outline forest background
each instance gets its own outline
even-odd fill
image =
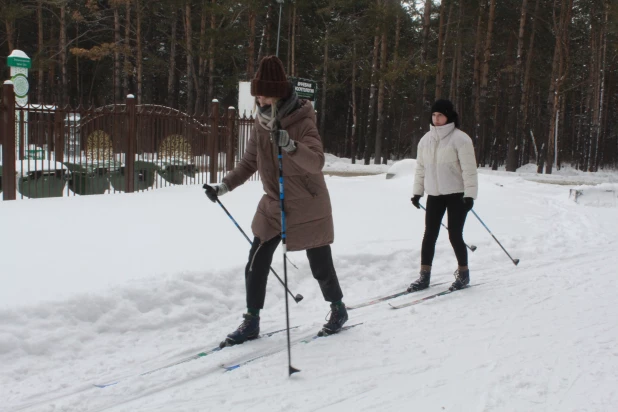
[[[289,75],[318,81],[317,111],[319,128],[327,152],[367,163],[416,156],[416,144],[428,128],[432,101],[441,97],[453,100],[460,115],[461,128],[473,138],[480,166],[512,170],[535,161],[539,172],[549,173],[563,163],[588,171],[618,167],[618,0],[428,0],[406,1],[382,0],[302,0],[282,2],[249,0],[0,0],[0,75],[9,79],[6,58],[14,48],[25,51],[34,61],[30,73],[30,103],[78,106],[124,104],[126,94],[135,94],[138,103],[170,106],[191,114],[209,113],[212,99],[219,99],[222,108],[238,105],[238,82],[251,80],[263,55],[276,54],[279,21],[281,17],[279,53]]]

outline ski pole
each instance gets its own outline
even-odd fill
[[[477,248],[475,245],[471,245],[465,244],[473,253]],[[419,205],[422,209],[426,211],[425,207],[421,204],[419,202]],[[448,227],[441,222],[441,224],[447,231],[448,229]]]
[[[284,202],[284,186],[283,171],[282,150],[281,146],[278,145],[279,178],[280,205],[281,213],[281,233],[283,256],[284,272],[285,286],[287,290],[287,272],[286,257],[287,251],[286,226]],[[291,353],[290,330],[289,313],[288,296],[286,295],[285,303],[286,313],[287,342],[288,356],[288,372],[290,377],[293,373],[300,372],[300,370],[295,368],[291,365]],[[275,133],[279,133],[278,129]],[[278,139],[276,139],[277,143],[278,143]]]
[[[244,236],[251,245],[251,241],[244,231],[232,216],[226,208],[220,201],[217,197],[216,201],[221,207],[236,226],[239,230]],[[273,273],[285,288],[290,295],[294,299],[297,304],[304,298],[301,294],[294,295],[288,288],[286,282],[285,284],[272,267],[270,267],[271,272]],[[208,185],[203,185],[206,186]]]
[[[476,213],[472,208],[471,210],[472,212],[480,222],[490,234],[502,249],[512,261],[515,265],[518,265],[519,261],[519,259],[513,259],[510,255],[502,245],[493,234],[485,224]]]

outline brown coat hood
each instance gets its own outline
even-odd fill
[[[280,120],[281,129],[286,130],[297,145],[297,150],[291,154],[283,151],[283,167],[287,241],[287,248],[291,251],[305,250],[334,243],[334,231],[331,206],[329,194],[322,171],[324,164],[323,146],[316,125],[315,113],[309,101],[300,100],[301,107]],[[281,233],[281,217],[279,197],[279,170],[276,145],[270,142],[270,132],[263,128],[256,120],[250,139],[242,159],[232,172],[226,175],[223,182],[232,190],[244,183],[257,171],[260,176],[265,193],[259,203],[252,225],[253,234],[264,243]]]

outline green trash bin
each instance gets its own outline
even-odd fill
[[[110,189],[110,174],[120,169],[120,164],[111,162],[84,164],[68,163],[63,163],[71,171],[71,178],[69,181],[69,188],[75,193],[79,195],[88,195],[103,194]]]
[[[24,196],[31,198],[39,198],[62,197],[63,192],[68,176],[67,171],[63,169],[55,169],[50,170],[30,171],[24,176],[23,176],[18,179],[18,191]]]
[[[141,161],[136,161],[134,165],[134,191],[146,190],[154,185],[155,173],[158,169],[157,165],[151,162]],[[110,173],[110,181],[113,188],[118,191],[126,192],[125,169],[125,165]]]
[[[156,172],[167,181],[173,184],[180,185],[184,184],[184,176],[194,178],[196,173],[196,169],[195,165],[182,162],[175,161],[170,163],[163,163],[162,167]]]

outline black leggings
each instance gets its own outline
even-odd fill
[[[442,220],[446,211],[448,211],[448,228],[449,238],[457,259],[459,266],[468,266],[468,258],[466,246],[463,237],[463,229],[468,211],[463,201],[463,193],[456,193],[454,194],[435,196],[428,196],[426,204],[425,231],[422,244],[421,257],[421,265],[432,265],[435,252],[435,246],[439,233]]]
[[[247,308],[256,309],[262,309],[264,305],[267,281],[274,252],[277,248],[281,240],[280,235],[260,245],[260,239],[256,237],[252,244],[247,265],[245,271]],[[343,296],[336,273],[333,262],[330,245],[320,247],[306,250],[307,256],[313,276],[318,282],[325,300],[329,302],[336,302],[341,300]]]

